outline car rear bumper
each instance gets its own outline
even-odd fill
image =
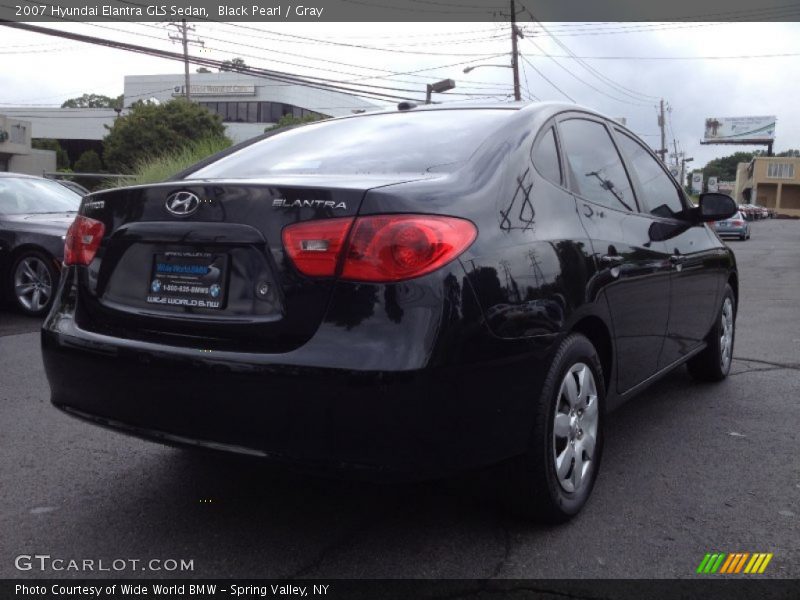
[[[746,227],[737,228],[733,227],[732,228],[716,229],[716,233],[720,236],[733,236],[740,237],[749,233]]]
[[[246,360],[246,356],[216,355],[112,338],[81,330],[71,322],[63,322],[42,331],[43,358],[54,405],[74,416],[139,437],[177,445],[191,445],[260,456],[276,461],[320,470],[349,470],[370,478],[383,476],[430,477],[497,462],[525,451],[536,391],[540,383],[535,369],[530,369],[531,354],[489,363],[392,372],[321,368]]]

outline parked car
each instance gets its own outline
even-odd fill
[[[81,200],[79,195],[51,180],[14,173],[0,173],[0,286],[2,295],[24,313],[34,317],[45,314],[52,304],[59,279],[64,249],[64,240],[68,227],[73,221]]]
[[[62,179],[58,179],[54,181],[56,181],[63,186],[82,196],[86,195],[91,192],[87,188],[80,184],[74,181]]]
[[[739,280],[733,254],[705,224],[732,216],[737,208],[729,196],[704,193],[695,209],[647,145],[616,121],[573,105],[546,104],[415,108],[326,120],[270,134],[217,155],[165,183],[97,192],[86,197],[67,237],[63,286],[42,331],[43,356],[54,404],[71,415],[130,434],[166,443],[237,452],[316,469],[350,470],[364,477],[429,477],[501,463],[506,501],[523,514],[560,522],[576,514],[587,501],[599,471],[607,412],[683,363],[699,380],[722,380],[730,371]]]
[[[716,233],[720,236],[734,236],[744,241],[750,239],[751,233],[750,223],[745,219],[743,214],[739,211],[730,218],[715,222],[714,226]]]

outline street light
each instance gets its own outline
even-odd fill
[[[440,93],[453,89],[456,87],[454,80],[450,79],[446,79],[435,83],[426,85],[426,104],[431,104],[431,96],[433,92]]]
[[[510,68],[514,68],[510,65],[496,64],[480,64],[482,65],[469,66],[463,69],[463,72],[466,74],[477,68],[484,67],[491,67]]]

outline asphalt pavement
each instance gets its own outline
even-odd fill
[[[0,577],[112,577],[425,578],[693,578],[705,552],[769,552],[775,554],[763,577],[800,578],[800,436],[800,220],[754,222],[751,241],[731,241],[741,268],[741,299],[732,376],[718,385],[697,385],[682,368],[610,415],[602,469],[592,499],[580,516],[560,528],[531,525],[500,513],[472,478],[422,484],[384,485],[328,480],[274,471],[260,462],[168,448],[122,436],[69,418],[51,407],[39,350],[38,321],[0,311]],[[66,561],[94,560],[94,571],[17,570],[14,557],[35,553]],[[192,561],[192,571],[145,571],[131,560],[162,560],[154,566],[174,566],[168,560]],[[106,567],[126,561],[123,571],[97,571],[99,559]]]

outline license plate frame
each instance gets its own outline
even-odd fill
[[[154,253],[145,301],[149,304],[185,308],[220,310],[224,309],[228,293],[228,275],[229,255],[220,253],[184,251],[166,251]]]

